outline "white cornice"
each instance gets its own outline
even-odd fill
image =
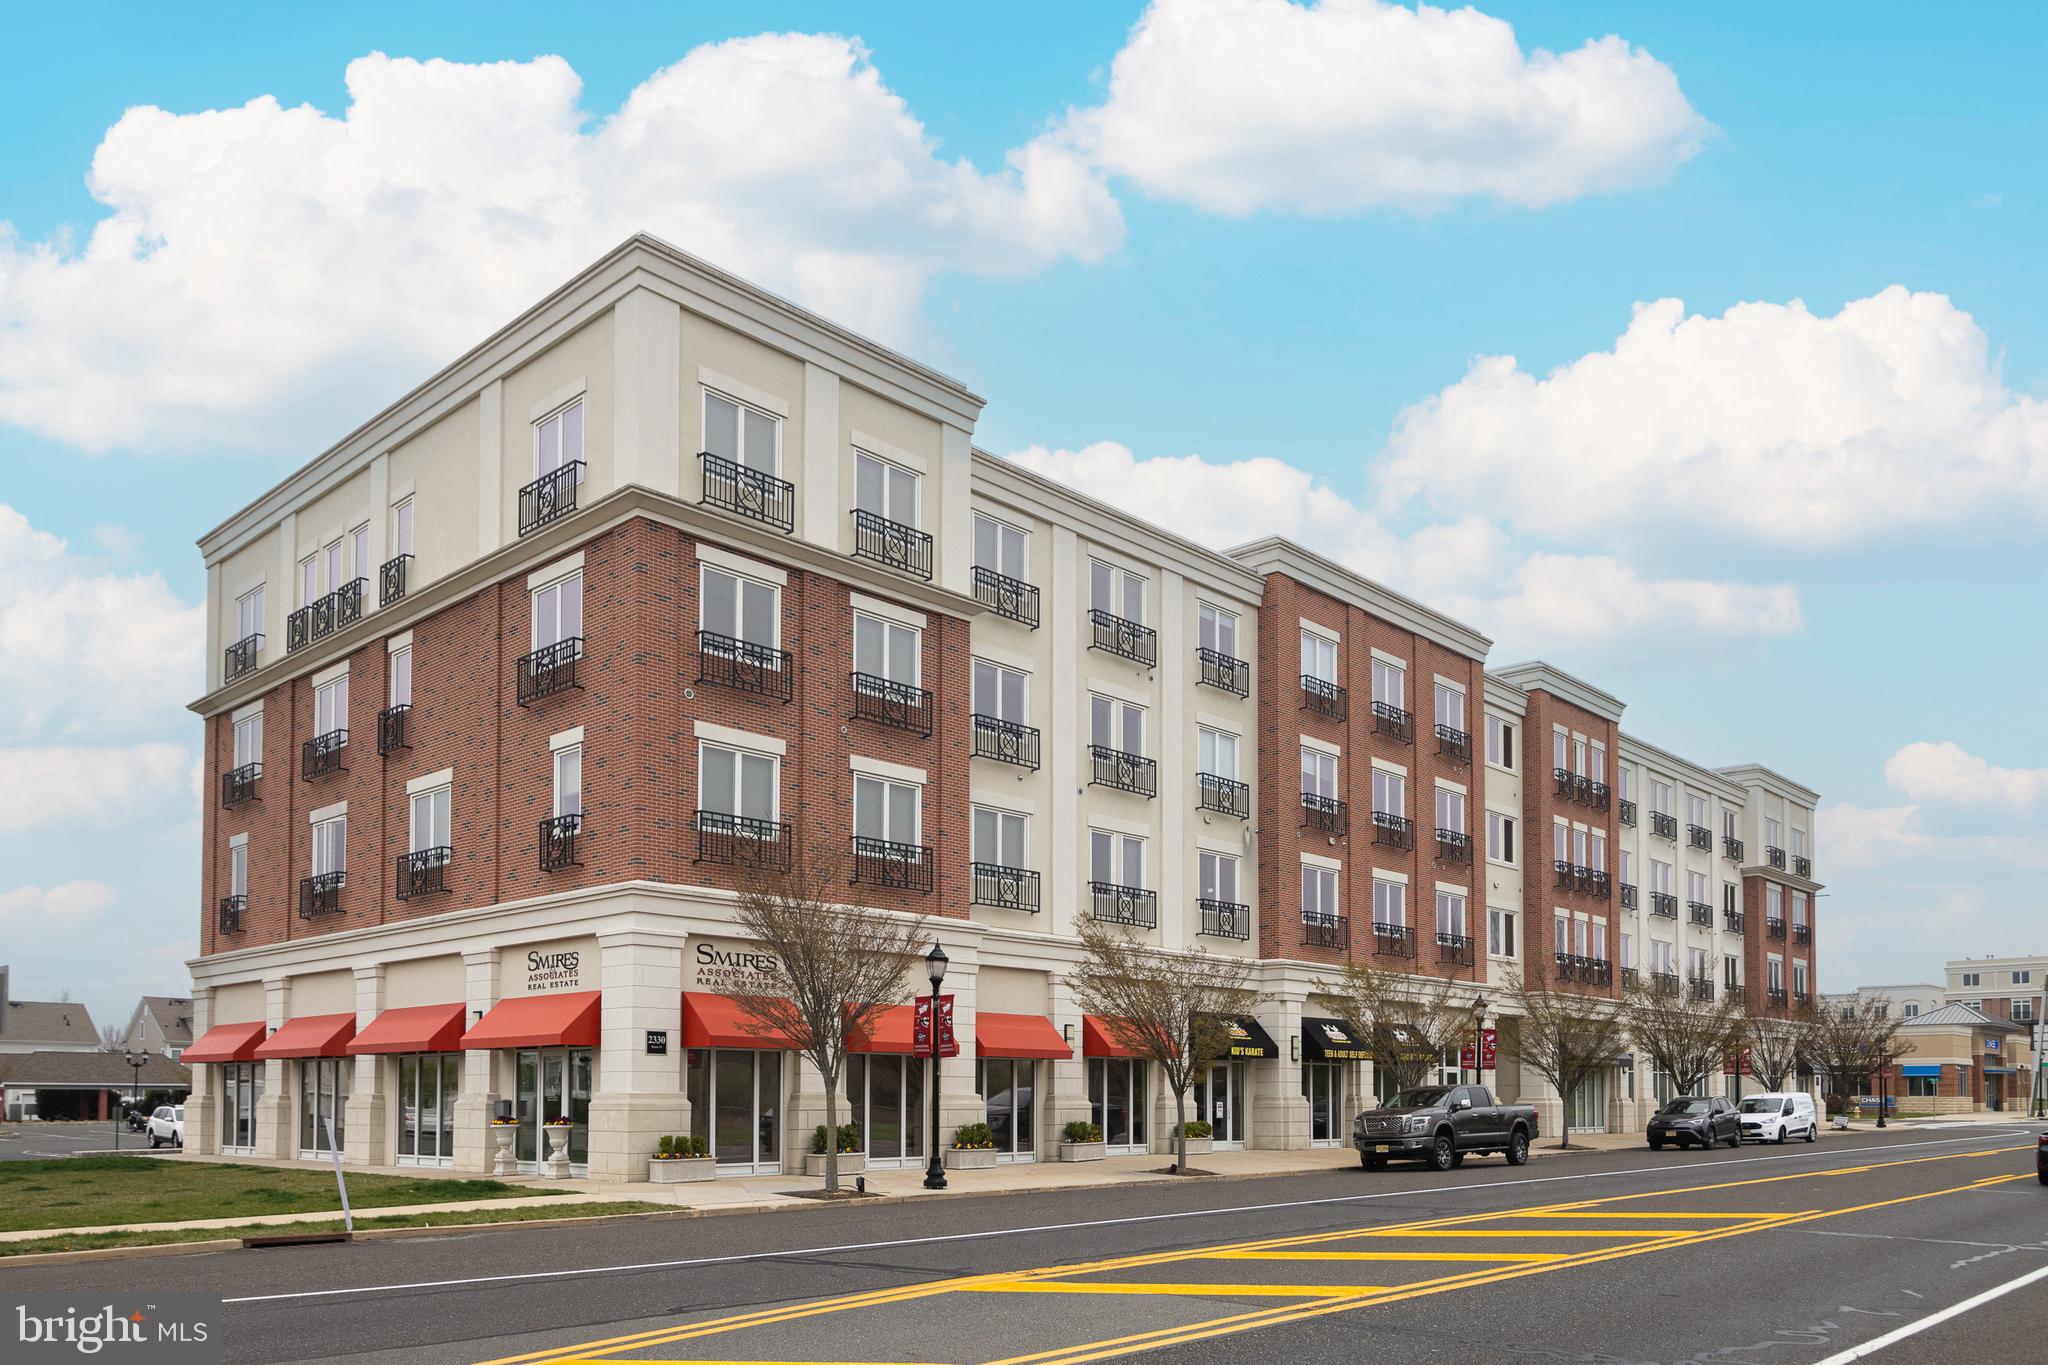
[[[1621,700],[1594,685],[1567,673],[1544,661],[1535,660],[1495,669],[1493,674],[1506,683],[1526,691],[1543,690],[1586,711],[1618,724],[1626,705]]]
[[[1525,690],[1508,683],[1491,673],[1484,675],[1484,704],[1519,715],[1526,715],[1527,705],[1527,695]]]
[[[1720,775],[1733,782],[1745,785],[1753,784],[1777,795],[1802,803],[1810,808],[1816,805],[1820,798],[1818,793],[1759,764],[1742,764],[1714,769]]]
[[[1725,802],[1747,805],[1747,790],[1716,771],[1697,764],[1624,732],[1619,735],[1619,757],[1624,760],[1648,764],[1679,776],[1691,786],[1711,791]]]
[[[1228,556],[1258,574],[1283,573],[1335,599],[1355,605],[1458,654],[1483,663],[1492,644],[1489,638],[1468,626],[1350,570],[1291,541],[1278,537],[1268,537],[1229,549]]]

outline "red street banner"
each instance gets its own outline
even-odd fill
[[[1461,1066],[1466,1069],[1497,1069],[1497,1029],[1487,1028],[1482,1031],[1478,1062],[1475,1066],[1473,1044],[1466,1043],[1461,1050]]]
[[[932,997],[925,996],[916,998],[913,1007],[913,1052],[916,1057],[927,1058],[933,1056]],[[937,998],[939,1016],[938,1023],[939,1057],[956,1057],[959,1051],[954,1032],[954,996],[944,995]]]

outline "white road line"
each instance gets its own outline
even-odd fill
[[[1826,1358],[1816,1365],[1849,1365],[1940,1324],[1974,1310],[2019,1289],[2048,1278],[2048,1266],[2044,1266],[2017,1278],[1895,1330],[1862,1345]]]
[[[1019,1236],[1297,1208],[1327,1206],[1415,1196],[1458,1193],[1640,1175],[1696,1177],[1704,1167],[1667,1163],[1656,1166],[1451,1186],[1407,1187],[1367,1194],[1184,1211],[960,1233],[629,1264],[576,1268],[224,1298],[223,1304],[244,1304],[385,1293],[719,1265]],[[1998,1137],[2027,1135],[2027,1130],[1993,1131],[1962,1137],[1864,1147],[1831,1153],[1818,1151],[1726,1159],[1714,1166],[1838,1157],[1857,1165],[1867,1153],[1979,1142]]]

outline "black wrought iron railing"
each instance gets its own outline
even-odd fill
[[[709,452],[699,452],[703,488],[699,502],[775,527],[787,534],[794,530],[794,485],[790,481]]]
[[[1041,734],[1037,728],[993,716],[976,713],[971,718],[974,756],[990,759],[1033,770],[1041,766]]]
[[[1091,633],[1090,647],[1150,667],[1157,663],[1157,633],[1151,628],[1115,615],[1103,609],[1097,608],[1090,611]]]
[[[794,673],[789,652],[707,630],[698,631],[698,684],[725,688],[788,703],[792,699]]]
[[[864,509],[854,509],[854,555],[928,581],[933,575],[933,541],[930,535],[912,526],[892,520]]]
[[[410,703],[402,703],[383,709],[378,716],[378,751],[380,755],[388,755],[397,751],[410,749],[408,735]]]
[[[1722,844],[1724,857],[1739,863],[1743,860],[1745,852],[1744,840],[1731,836],[1723,836]]]
[[[1728,932],[1736,934],[1743,934],[1745,926],[1745,914],[1741,911],[1724,909],[1722,918],[1724,929]]]
[[[1596,811],[1605,812],[1611,807],[1611,790],[1607,783],[1588,779],[1585,802]]]
[[[1612,896],[1613,883],[1610,873],[1600,869],[1587,869],[1588,876],[1582,888],[1586,893],[1603,900],[1608,899]]]
[[[516,682],[515,699],[519,705],[526,706],[567,690],[579,688],[578,668],[583,642],[582,637],[571,637],[520,656],[516,662]]]
[[[1148,797],[1157,797],[1157,766],[1154,760],[1101,745],[1090,745],[1089,750],[1091,762],[1091,783]]]
[[[239,894],[223,896],[218,905],[217,930],[222,934],[241,932],[247,907],[247,896]]]
[[[1134,927],[1155,928],[1157,923],[1156,892],[1109,882],[1090,881],[1091,915],[1097,921]]]
[[[1776,869],[1783,870],[1786,865],[1786,852],[1781,848],[1766,845],[1766,858],[1768,865]]]
[[[1404,924],[1375,921],[1372,927],[1374,943],[1373,952],[1378,956],[1413,958],[1417,955],[1414,929]]]
[[[518,535],[525,536],[576,510],[586,464],[580,460],[566,463],[520,488],[518,495]]]
[[[1638,889],[1635,884],[1620,883],[1620,904],[1623,909],[1638,909]]]
[[[232,808],[257,797],[262,767],[261,762],[251,762],[226,771],[221,775],[221,803],[224,808]]]
[[[1678,828],[1675,816],[1653,810],[1650,814],[1650,829],[1653,836],[1676,842]]]
[[[1412,851],[1414,844],[1413,823],[1410,819],[1387,812],[1374,810],[1371,815],[1374,845]]]
[[[867,673],[851,673],[852,717],[925,736],[932,734],[932,695],[930,690]]]
[[[1788,992],[1782,987],[1767,988],[1767,998],[1770,1005],[1779,1008],[1785,1008],[1789,1002]]]
[[[1787,928],[1786,921],[1781,917],[1766,917],[1766,930],[1768,938],[1781,939],[1786,938]]]
[[[1702,850],[1710,850],[1712,845],[1712,835],[1710,830],[1703,826],[1688,824],[1687,829],[1687,842],[1690,847]]]
[[[1712,1003],[1716,996],[1716,983],[1712,978],[1690,977],[1687,982],[1688,997],[1695,1003]]]
[[[405,553],[394,557],[379,567],[379,605],[390,605],[401,600],[406,596],[409,585],[410,567],[414,557],[410,553]]]
[[[1214,687],[1241,697],[1249,696],[1250,686],[1250,666],[1248,662],[1212,649],[1198,647],[1196,651],[1198,666],[1197,684]]]
[[[1650,974],[1650,990],[1662,995],[1675,996],[1680,992],[1680,977],[1674,972],[1657,971]]]
[[[1688,901],[1688,920],[1690,924],[1703,927],[1711,927],[1713,911],[1711,904],[1700,902]]]
[[[1249,785],[1240,781],[1205,772],[1197,774],[1198,808],[1216,811],[1245,819],[1250,817],[1251,802]]]
[[[932,849],[928,846],[858,836],[853,839],[853,883],[927,893],[933,890],[935,863]]]
[[[1565,953],[1553,953],[1554,974],[1559,979],[1583,984],[1606,985],[1612,982],[1612,964],[1608,959]]]
[[[302,743],[301,769],[303,780],[312,781],[332,774],[346,771],[345,761],[348,733],[345,729],[337,729],[310,738]]]
[[[1197,898],[1200,935],[1244,941],[1249,939],[1251,924],[1251,911],[1249,905],[1212,898]]]
[[[1035,629],[1040,625],[1040,589],[1028,582],[1007,576],[985,566],[975,565],[972,570],[973,594],[976,600],[999,616]]]
[[[1402,743],[1408,742],[1412,737],[1413,718],[1411,713],[1389,703],[1374,701],[1372,705],[1372,722],[1374,731]]]
[[[579,812],[539,820],[538,825],[538,842],[539,869],[544,872],[562,870],[580,865],[579,844],[581,817]]]
[[[311,629],[314,608],[310,604],[296,609],[288,614],[286,620],[286,647],[288,653],[295,652],[309,644],[312,638]]]
[[[1441,863],[1459,866],[1470,866],[1472,859],[1472,843],[1470,835],[1460,831],[1439,827],[1435,830],[1437,851],[1436,860]]]
[[[976,862],[971,864],[971,901],[975,904],[1036,914],[1040,908],[1040,874],[1036,871],[995,864]]]
[[[224,652],[223,681],[232,682],[253,671],[258,667],[264,636],[260,633],[253,633],[228,646]]]
[[[1470,935],[1440,932],[1436,936],[1439,962],[1470,967],[1475,963],[1475,941]]]
[[[697,838],[695,862],[710,864],[787,871],[792,864],[792,830],[788,823],[701,809],[694,812],[693,825]]]
[[[1435,727],[1435,732],[1439,754],[1451,757],[1461,762],[1469,762],[1471,757],[1471,737],[1468,732],[1447,725],[1439,724]]]
[[[1795,923],[1791,926],[1792,942],[1797,945],[1805,945],[1811,942],[1811,926],[1803,923]]]
[[[1807,857],[1799,855],[1792,855],[1792,871],[1797,876],[1810,879],[1811,875],[1811,862]]]
[[[1677,899],[1673,894],[1668,893],[1652,892],[1649,897],[1650,911],[1653,915],[1676,920],[1678,916]]]
[[[1301,827],[1328,835],[1342,835],[1348,833],[1348,803],[1340,799],[1327,797],[1303,791],[1300,796],[1301,814]]]
[[[330,872],[302,878],[300,883],[299,912],[301,918],[310,919],[340,913],[339,899],[346,875],[341,872]]]
[[[1618,813],[1621,824],[1632,827],[1636,826],[1638,822],[1638,807],[1635,801],[1624,798],[1620,800]]]
[[[1621,985],[1624,990],[1633,990],[1638,989],[1641,983],[1641,973],[1637,968],[1622,968],[1621,977]]]
[[[1305,946],[1338,951],[1348,951],[1350,940],[1348,915],[1314,912],[1303,912],[1303,941]]]
[[[447,891],[446,870],[453,854],[449,846],[436,846],[399,855],[396,859],[396,899],[403,901]]]
[[[1305,673],[1301,678],[1302,707],[1324,718],[1340,721],[1348,720],[1348,690],[1340,685]]]

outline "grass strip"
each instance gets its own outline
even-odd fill
[[[150,1246],[310,1231],[340,1231],[344,1225],[338,1218],[279,1224],[256,1224],[217,1228],[193,1228],[152,1231],[130,1230],[58,1235],[0,1243],[0,1258],[38,1253],[79,1251],[118,1247]],[[421,1214],[356,1217],[355,1230],[409,1227],[447,1227],[602,1215],[675,1212],[679,1206],[635,1201],[570,1201],[557,1204],[519,1206],[497,1209],[473,1209]]]

